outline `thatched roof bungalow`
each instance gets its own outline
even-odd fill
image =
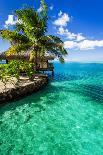
[[[40,56],[36,58],[38,67],[38,70],[43,71],[53,71],[54,68],[52,63],[49,62],[53,60],[54,60],[55,57],[53,56]],[[30,55],[28,54],[19,54],[11,55],[7,56],[5,53],[1,53],[0,56],[0,60],[5,60],[9,61],[14,59],[15,60],[25,60],[29,61],[30,59]],[[35,58],[34,58],[32,62],[35,62]]]

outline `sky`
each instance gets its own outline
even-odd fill
[[[80,62],[78,61],[87,62],[103,62],[103,0],[51,0],[45,0],[48,6],[48,13],[49,17],[48,26],[48,34],[56,35],[60,37],[64,41],[64,45],[68,52],[68,56],[64,59],[67,61]],[[35,8],[39,13],[41,9],[40,6],[40,1],[38,0],[8,0],[0,0],[0,29],[10,29],[16,24],[17,20],[14,15],[14,11],[21,8],[25,5],[31,6]],[[7,41],[5,41],[0,38],[0,50],[1,52],[7,50],[11,44]]]

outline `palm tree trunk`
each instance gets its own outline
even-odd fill
[[[38,67],[37,64],[38,66],[37,61],[37,51],[35,51],[35,68],[36,72],[38,68],[36,67]]]
[[[35,47],[35,43],[33,47],[34,49],[34,55],[35,55],[34,59],[35,67],[35,71],[37,71],[37,48]]]

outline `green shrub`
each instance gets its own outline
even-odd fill
[[[29,78],[30,79],[32,79],[34,72],[35,74],[34,67],[34,63],[32,63],[25,61],[17,60],[13,60],[11,61],[7,64],[0,64],[0,81],[1,79],[4,84],[6,87],[6,84],[9,78],[10,79],[11,77],[15,77],[17,80],[18,82],[19,80],[19,76],[20,78],[21,73],[24,73],[24,71]]]

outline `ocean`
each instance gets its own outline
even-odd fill
[[[63,64],[55,63],[55,74],[53,79],[50,75],[50,81],[48,85],[44,89],[25,98],[15,102],[10,103],[0,108],[0,155],[63,155],[103,155],[103,63],[67,63]]]

